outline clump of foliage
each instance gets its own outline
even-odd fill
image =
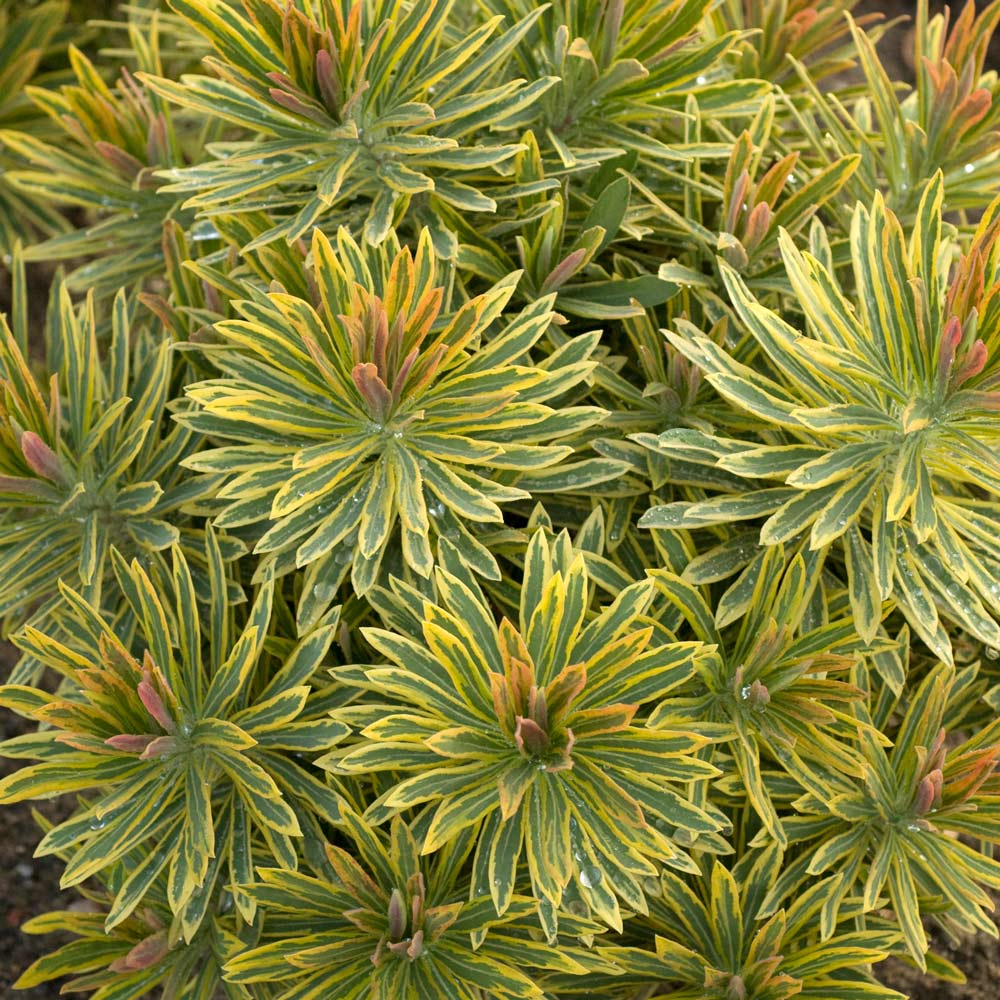
[[[935,940],[996,931],[991,893],[1000,883],[1000,197],[1000,89],[985,60],[1000,1],[948,17],[916,5],[913,82],[894,81],[878,56],[882,26],[850,0],[483,0],[143,0],[117,11],[50,0],[0,14],[0,237],[10,310],[0,321],[0,625],[21,656],[0,689],[0,704],[36,725],[0,745],[21,767],[0,783],[0,804],[66,796],[65,818],[44,825],[37,854],[58,856],[85,905],[33,918],[23,929],[72,937],[22,973],[21,988],[61,979],[98,1000],[361,1000],[650,998],[893,1000],[877,964],[890,955],[960,982]]]

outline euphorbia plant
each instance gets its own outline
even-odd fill
[[[60,581],[80,590],[98,606],[107,587],[115,588],[110,561],[112,549],[148,563],[173,544],[184,541],[198,552],[202,532],[184,512],[185,506],[214,491],[219,481],[213,477],[183,477],[177,464],[198,446],[193,434],[163,420],[173,387],[169,344],[136,325],[134,311],[123,292],[112,302],[106,367],[99,364],[99,322],[93,297],[76,307],[61,282],[54,285],[47,325],[47,357],[53,371],[47,385],[31,370],[23,313],[12,331],[0,317],[0,385],[5,403],[0,411],[0,523],[6,525],[0,543],[0,609],[10,625],[29,614],[37,621],[57,600]],[[240,549],[225,541],[225,553],[229,559]],[[14,265],[23,280],[20,260]]]
[[[601,999],[893,1000],[892,954],[953,981],[962,973],[937,952],[942,935],[994,931],[989,892],[1000,888],[997,707],[1000,703],[1000,225],[997,78],[987,55],[1000,0],[944,17],[917,3],[912,84],[895,81],[879,53],[885,31],[863,0],[481,0],[140,0],[110,19],[104,1],[29,2],[0,14],[0,249],[4,250],[0,329],[0,629],[22,655],[0,687],[0,704],[32,724],[0,745],[20,767],[0,782],[0,803],[64,797],[58,820],[43,820],[38,854],[57,857],[82,904],[31,918],[27,932],[72,934],[27,968],[18,985],[64,984],[97,1000]]]
[[[870,210],[859,204],[850,232],[857,305],[850,303],[829,262],[829,248],[818,242],[812,254],[802,253],[787,236],[781,241],[785,269],[805,316],[805,333],[755,300],[737,274],[723,262],[720,269],[738,317],[767,361],[763,371],[748,365],[682,320],[670,341],[707,373],[708,382],[736,406],[778,432],[774,441],[703,435],[695,441],[687,431],[668,431],[656,442],[642,439],[667,454],[686,454],[692,443],[704,460],[747,480],[783,482],[691,504],[679,503],[651,510],[642,521],[646,526],[681,527],[765,517],[758,539],[767,546],[786,542],[808,531],[811,550],[842,545],[857,628],[866,639],[875,636],[883,601],[891,595],[927,644],[943,658],[950,658],[949,639],[939,620],[941,611],[986,644],[1000,645],[996,550],[987,528],[993,506],[981,496],[1000,491],[998,395],[996,366],[995,287],[985,274],[995,275],[1000,202],[994,202],[983,217],[970,251],[950,270],[940,266],[948,245],[942,242],[943,179],[939,173],[927,186],[910,240],[879,195]]]
[[[41,761],[6,778],[0,786],[0,799],[7,802],[77,790],[99,790],[76,815],[50,830],[38,849],[44,853],[70,852],[62,884],[72,886],[113,865],[124,866],[105,925],[110,929],[132,914],[161,873],[167,876],[167,902],[176,919],[174,933],[190,940],[202,921],[217,878],[225,877],[246,920],[253,920],[254,902],[236,887],[249,879],[259,847],[295,866],[294,839],[303,834],[292,803],[302,795],[331,820],[338,816],[338,798],[310,780],[282,751],[305,752],[332,744],[349,730],[309,708],[310,682],[334,634],[335,619],[301,641],[283,664],[264,670],[264,647],[272,614],[273,580],[266,580],[237,632],[222,555],[213,534],[207,534],[205,558],[210,590],[204,636],[192,574],[180,548],[173,548],[171,576],[152,579],[136,561],[129,565],[115,552],[115,574],[134,624],[126,641],[80,595],[63,586],[64,627],[71,637],[64,643],[29,626],[19,640],[26,651],[63,676],[73,692],[55,700],[33,686],[8,685],[0,690],[2,703],[49,726],[36,738],[8,751]],[[156,846],[136,865],[129,864],[129,852],[142,843]],[[167,587],[174,596],[170,607],[156,593]],[[168,635],[167,621],[176,623],[176,642]]]
[[[436,578],[441,604],[421,603],[420,595],[400,589],[391,601],[407,607],[419,629],[406,636],[370,629],[365,638],[395,665],[363,672],[351,667],[336,673],[341,680],[370,692],[373,703],[346,707],[335,716],[360,728],[361,742],[330,754],[318,763],[342,775],[414,770],[416,774],[392,785],[368,807],[367,816],[376,823],[423,802],[431,804],[421,850],[432,853],[474,824],[483,826],[473,865],[473,892],[487,886],[499,913],[505,913],[526,867],[546,927],[555,932],[558,908],[569,891],[599,918],[621,928],[620,899],[632,909],[645,910],[642,879],[656,876],[655,859],[690,868],[692,863],[669,837],[680,829],[686,844],[721,828],[720,818],[686,801],[682,783],[713,775],[716,769],[690,756],[710,740],[696,731],[644,725],[648,712],[688,678],[701,651],[697,643],[677,643],[642,617],[654,593],[651,580],[628,587],[612,605],[588,621],[590,587],[581,555],[573,551],[565,534],[552,545],[537,531],[526,552],[518,625],[507,619],[495,626],[476,583],[442,573]]]
[[[335,245],[317,230],[311,247],[313,302],[278,291],[236,305],[244,318],[215,325],[226,346],[208,349],[223,376],[187,388],[198,408],[178,416],[183,424],[228,445],[187,459],[187,467],[228,477],[218,496],[230,500],[215,522],[220,528],[264,523],[254,548],[283,572],[307,566],[306,584],[318,597],[305,599],[304,611],[325,593],[328,604],[348,570],[357,593],[367,593],[392,549],[398,547],[402,563],[424,578],[432,571],[436,535],[457,539],[465,561],[483,575],[499,578],[497,562],[469,528],[477,524],[503,521],[500,504],[531,497],[518,481],[540,470],[554,488],[584,489],[620,473],[620,464],[600,459],[571,463],[572,446],[557,443],[598,423],[603,411],[593,407],[550,408],[545,401],[568,392],[589,374],[595,337],[580,338],[533,367],[529,353],[554,318],[546,298],[513,315],[488,337],[514,291],[516,273],[456,308],[450,308],[429,232],[422,232],[415,255],[389,241],[377,248],[361,247],[342,229]]]

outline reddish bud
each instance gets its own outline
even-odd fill
[[[771,700],[768,688],[759,679],[755,679],[749,686],[745,686],[741,691],[741,698],[754,708],[764,708]]]
[[[414,933],[406,952],[408,958],[413,961],[419,958],[424,952],[424,948],[423,944],[424,938],[424,931],[421,928]]]
[[[940,344],[937,370],[939,382],[944,383],[950,373],[958,347],[962,338],[962,326],[957,316],[952,316],[947,322],[943,331]]]
[[[743,240],[744,247],[749,250],[757,246],[766,235],[770,227],[772,219],[772,213],[769,205],[764,201],[755,206],[749,215]]]
[[[913,812],[918,816],[926,816],[930,811],[934,804],[935,787],[930,775],[927,775],[920,779],[920,783],[917,787],[917,793],[913,798]]]
[[[988,359],[988,350],[982,340],[976,340],[967,353],[963,363],[954,374],[951,381],[953,386],[958,386],[982,372]]]
[[[515,742],[520,752],[528,758],[534,758],[546,751],[549,747],[549,740],[548,735],[534,720],[521,716],[516,716]]]
[[[140,755],[140,759],[146,760],[167,755],[174,752],[177,748],[177,742],[174,736],[154,737]]]
[[[340,88],[334,63],[329,51],[321,48],[316,54],[315,60],[316,80],[318,90],[321,98],[328,111],[335,117],[339,117],[339,92]]]
[[[406,928],[406,918],[402,895],[399,890],[394,888],[391,894],[388,909],[388,936],[394,942],[399,941],[403,938]]]
[[[137,686],[137,693],[152,718],[165,730],[170,734],[174,731],[175,725],[160,696],[149,679],[147,675]]]
[[[588,251],[584,248],[578,248],[567,255],[560,263],[556,265],[545,279],[538,294],[545,295],[555,291],[568,281],[585,262]]]
[[[543,730],[548,730],[549,726],[549,717],[545,689],[532,684],[528,699],[528,714],[538,725]]]
[[[164,930],[142,940],[129,951],[127,955],[112,962],[109,966],[109,970],[114,972],[125,973],[137,971],[149,968],[161,961],[169,951],[168,935]]]
[[[131,753],[142,754],[156,737],[151,734],[119,734],[104,740],[106,745],[125,753]]]
[[[392,400],[392,395],[380,377],[376,365],[372,363],[356,364],[351,372],[353,380],[368,407],[369,411],[373,418],[381,422],[385,420],[391,412]]]
[[[943,773],[940,768],[936,768],[927,775],[927,777],[933,787],[934,793],[932,804],[932,808],[938,808],[941,803],[943,791]]]
[[[20,442],[21,450],[26,462],[33,471],[40,476],[54,482],[62,482],[62,470],[60,461],[55,453],[42,439],[39,435],[31,431],[26,431],[21,435]]]
[[[962,101],[954,113],[954,119],[959,128],[958,136],[962,135],[981,121],[990,110],[992,103],[992,96],[990,91],[984,88],[977,88]]]

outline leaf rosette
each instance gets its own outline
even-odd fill
[[[788,280],[805,317],[805,334],[755,299],[738,275],[722,263],[722,274],[741,325],[752,338],[754,358],[719,345],[681,320],[670,342],[705,372],[706,380],[738,410],[752,415],[779,436],[771,442],[672,430],[643,442],[668,457],[687,458],[749,480],[772,480],[782,484],[717,495],[701,502],[669,504],[649,511],[640,523],[647,527],[686,528],[765,517],[758,540],[772,546],[807,534],[814,551],[836,544],[843,552],[858,632],[873,639],[881,616],[881,602],[891,597],[923,640],[942,658],[951,659],[950,640],[939,618],[952,620],[985,644],[1000,646],[1000,549],[997,540],[1000,512],[992,499],[1000,489],[997,350],[1000,328],[996,287],[1000,200],[985,213],[972,245],[948,277],[940,265],[948,247],[942,236],[943,179],[940,174],[927,187],[911,239],[878,195],[870,209],[859,204],[850,230],[856,305],[835,276],[827,244],[817,235],[810,254],[801,251],[784,235],[781,244]]]
[[[9,183],[29,201],[77,207],[88,214],[88,224],[33,245],[25,252],[28,261],[78,260],[91,254],[96,258],[74,267],[66,281],[73,292],[93,291],[100,297],[113,295],[120,287],[143,282],[159,274],[164,264],[161,241],[163,225],[172,219],[186,228],[194,224],[194,212],[182,209],[180,196],[162,192],[155,170],[188,162],[183,129],[164,101],[144,88],[125,67],[114,86],[109,86],[86,55],[71,45],[69,55],[75,81],[56,90],[30,86],[26,91],[35,105],[53,121],[52,132],[4,130],[1,141],[27,163],[9,174]],[[128,35],[141,69],[161,70],[156,19],[144,26],[132,22]]]
[[[794,862],[789,863],[767,897],[765,912],[772,912],[787,895],[800,891],[805,879],[835,869],[839,880],[824,902],[821,927],[827,937],[850,893],[859,891],[865,912],[880,908],[886,894],[911,958],[924,969],[928,963],[928,937],[920,917],[937,913],[949,929],[992,933],[992,902],[985,888],[1000,888],[1000,864],[989,854],[972,847],[961,834],[989,845],[1000,842],[996,808],[1000,783],[997,773],[999,723],[995,721],[964,741],[950,740],[944,724],[959,682],[952,667],[939,663],[912,692],[890,749],[864,729],[859,744],[864,756],[863,779],[850,782],[842,775],[827,774],[820,783],[804,773],[799,776],[806,793],[793,804],[802,815],[785,820],[790,842],[807,848]],[[886,700],[875,720],[883,730],[889,729],[888,713],[903,707],[895,700]],[[948,906],[934,905],[943,898]]]
[[[886,957],[897,944],[899,936],[886,920],[869,918],[865,927],[856,923],[862,912],[859,899],[845,905],[833,935],[818,935],[820,919],[826,897],[841,884],[839,875],[817,881],[782,909],[761,917],[762,904],[782,869],[783,855],[773,842],[766,849],[746,851],[730,871],[716,860],[703,875],[688,877],[664,871],[661,894],[651,902],[650,915],[639,919],[655,937],[655,951],[631,947],[600,948],[603,955],[624,969],[617,977],[592,977],[587,986],[666,988],[679,1000],[791,1000],[794,996],[814,1000],[903,1000],[903,995],[874,981],[868,968]],[[566,976],[558,976],[558,985],[572,988]]]
[[[327,750],[348,733],[347,728],[308,706],[311,684],[336,630],[336,615],[298,643],[278,666],[264,650],[272,612],[274,580],[265,580],[238,633],[220,548],[209,532],[204,555],[212,588],[203,629],[191,570],[179,547],[173,547],[173,576],[158,587],[136,561],[129,564],[113,550],[116,576],[134,626],[129,636],[119,637],[110,621],[76,593],[63,585],[65,643],[28,625],[16,639],[22,649],[65,678],[55,697],[36,687],[12,684],[0,688],[0,704],[46,727],[0,745],[3,755],[38,760],[0,781],[0,803],[96,790],[71,817],[48,831],[37,853],[68,855],[62,886],[73,886],[120,862],[125,867],[105,923],[109,930],[129,917],[161,875],[167,880],[166,897],[177,924],[175,935],[190,941],[204,917],[211,893],[226,871],[233,886],[250,880],[255,857],[271,857],[293,870],[299,861],[295,842],[301,835],[299,800],[309,800],[308,813],[336,821],[340,799],[288,755]],[[235,889],[234,902],[245,920],[253,920],[255,903]],[[137,863],[131,852],[140,845],[156,846]],[[160,598],[156,590],[167,590],[173,600]]]
[[[531,916],[534,900],[517,897],[502,916],[497,914],[489,897],[462,900],[462,866],[472,843],[466,835],[431,859],[421,858],[413,831],[400,819],[394,820],[388,837],[367,825],[354,811],[345,806],[339,826],[350,847],[328,844],[316,875],[260,867],[257,881],[247,887],[269,914],[262,944],[239,955],[228,964],[226,980],[235,985],[275,982],[277,1000],[334,997],[343,1000],[391,1000],[419,997],[423,1000],[476,1000],[485,994],[500,1000],[544,997],[535,970],[553,970],[579,976],[609,964],[570,941],[569,935],[600,933],[599,925],[567,915],[567,937],[556,949],[539,939]]]
[[[286,4],[273,0],[244,0],[243,11],[221,0],[172,0],[171,6],[211,44],[216,54],[205,61],[219,78],[187,74],[178,82],[155,76],[142,77],[153,91],[183,108],[237,125],[254,136],[214,146],[215,159],[189,168],[165,171],[166,191],[190,193],[186,206],[208,214],[264,208],[278,215],[275,225],[256,242],[301,239],[335,211],[353,217],[351,228],[373,244],[381,243],[404,216],[432,230],[437,251],[450,258],[457,247],[455,236],[440,221],[441,205],[463,212],[494,212],[504,179],[498,169],[521,147],[490,140],[489,134],[516,128],[529,108],[555,79],[508,79],[504,64],[539,14],[536,10],[498,35],[501,16],[471,26],[456,43],[449,32],[454,0],[410,4],[400,0],[362,0],[324,4]]]
[[[203,570],[201,531],[194,526],[186,509],[217,487],[218,476],[184,477],[178,463],[197,448],[197,436],[182,427],[163,428],[175,372],[169,343],[155,342],[149,331],[135,324],[134,309],[122,291],[113,302],[107,364],[102,363],[98,345],[99,323],[92,296],[77,309],[61,283],[55,287],[49,311],[47,362],[52,371],[47,380],[36,375],[28,356],[28,314],[22,266],[15,262],[14,330],[0,317],[0,525],[0,614],[11,628],[31,614],[38,622],[59,599],[57,584],[61,579],[99,607],[104,590],[114,593],[115,582],[110,565],[111,546],[148,565],[163,550],[178,542],[190,550],[198,574]],[[223,543],[224,556],[230,561],[243,549],[234,539]]]
[[[530,498],[529,489],[582,490],[620,474],[621,463],[599,459],[572,461],[573,447],[554,442],[577,435],[600,420],[605,411],[592,407],[552,408],[544,404],[589,377],[597,335],[577,337],[533,367],[528,353],[552,321],[550,296],[501,321],[518,279],[516,273],[449,314],[429,234],[423,232],[414,255],[389,243],[362,250],[343,229],[334,245],[317,230],[312,245],[313,303],[277,290],[236,305],[244,318],[215,325],[225,343],[207,353],[223,376],[188,388],[199,409],[177,415],[182,423],[225,445],[190,458],[187,467],[228,476],[219,496],[228,502],[215,523],[230,528],[265,523],[254,550],[276,560],[280,573],[307,566],[300,617],[311,617],[349,572],[356,592],[368,593],[397,534],[403,563],[422,578],[434,567],[433,541],[443,537],[455,540],[467,565],[490,579],[500,579],[500,567],[470,526],[503,522],[501,505]]]
[[[369,806],[366,816],[378,824],[411,807],[424,806],[422,853],[437,851],[472,826],[480,826],[472,886],[490,892],[499,914],[507,911],[525,859],[544,927],[554,934],[558,910],[572,881],[572,896],[607,924],[621,929],[620,899],[633,911],[646,912],[642,880],[657,877],[662,861],[686,868],[691,862],[673,840],[691,843],[722,828],[725,820],[691,801],[686,785],[719,773],[697,756],[711,737],[666,726],[653,730],[642,724],[648,712],[691,676],[701,643],[677,641],[642,617],[654,594],[652,580],[628,586],[611,606],[589,615],[590,586],[582,557],[563,535],[550,544],[539,530],[526,551],[519,626],[505,618],[498,627],[476,584],[441,571],[436,575],[441,598],[437,604],[410,592],[409,617],[419,623],[408,636],[376,628],[364,631],[368,642],[392,661],[392,666],[337,670],[338,679],[368,691],[378,702],[342,709],[335,717],[360,729],[360,739],[318,761],[337,774],[416,772],[395,782]]]

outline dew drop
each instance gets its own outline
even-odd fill
[[[696,83],[701,86],[707,84],[707,77],[703,75],[698,75],[696,79]]]
[[[202,241],[221,238],[217,228],[210,222],[206,221],[197,223],[193,226],[190,232],[191,239],[194,241]]]
[[[313,589],[313,598],[318,603],[325,603],[333,599],[336,593],[336,589],[332,586],[328,584],[316,584]],[[344,562],[350,559],[350,552],[347,552],[347,559],[341,559],[343,550],[337,552],[335,558],[337,562]]]
[[[579,878],[580,884],[586,888],[593,888],[600,884],[603,878],[603,873],[598,867],[588,867],[581,870]]]
[[[971,174],[975,169],[973,163],[967,163],[964,167],[964,172],[967,174]]]

